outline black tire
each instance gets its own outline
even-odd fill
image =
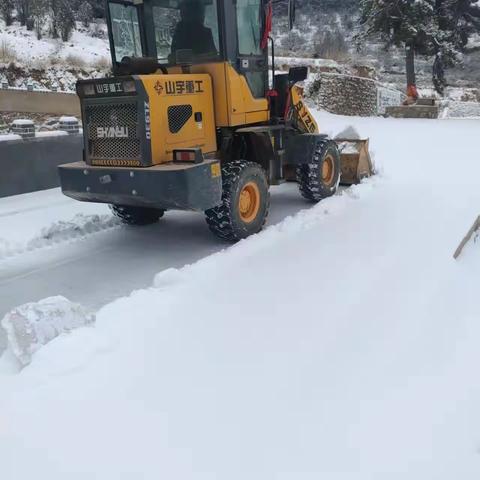
[[[153,224],[157,222],[164,215],[165,211],[161,209],[116,205],[109,205],[110,208],[114,215],[118,218],[125,224],[139,226]]]
[[[338,188],[341,172],[341,166],[340,153],[335,142],[328,139],[323,139],[318,141],[314,156],[310,162],[297,167],[297,180],[301,195],[306,199],[312,202],[318,202],[335,194]]]
[[[266,173],[262,167],[256,163],[244,161],[235,161],[225,164],[222,168],[222,182],[223,186],[222,203],[218,206],[205,212],[207,224],[212,232],[220,238],[230,241],[237,241],[259,232],[263,229],[269,212],[270,200],[269,188]],[[245,194],[248,198],[245,202]]]

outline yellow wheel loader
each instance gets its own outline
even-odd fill
[[[168,209],[204,211],[209,228],[220,238],[235,241],[259,232],[265,224],[269,208],[269,186],[278,184],[293,175],[298,182],[301,194],[309,201],[317,202],[334,194],[340,181],[353,184],[372,173],[368,152],[342,156],[335,142],[319,132],[318,127],[302,98],[302,89],[296,84],[307,78],[307,67],[291,68],[288,74],[275,74],[274,42],[270,35],[272,16],[272,0],[107,0],[107,20],[114,75],[110,78],[78,81],[77,90],[81,103],[84,138],[84,161],[59,166],[62,191],[68,196],[81,201],[108,203],[115,214],[128,224],[139,225],[156,222]],[[293,22],[294,4],[291,0],[289,7],[290,21]]]

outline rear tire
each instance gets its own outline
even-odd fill
[[[128,206],[114,205],[109,205],[110,208],[114,215],[118,218],[125,224],[139,226],[153,224],[157,222],[164,214],[166,210],[152,208]]]
[[[225,164],[222,168],[222,203],[218,206],[205,212],[207,224],[212,232],[220,238],[230,241],[237,241],[259,232],[263,229],[268,215],[270,202],[269,189],[266,173],[262,167],[256,163],[244,161],[235,161]]]
[[[340,153],[335,142],[328,139],[322,139],[317,142],[314,156],[310,162],[297,167],[297,179],[301,195],[306,199],[315,203],[320,201],[335,194],[338,188],[341,172],[341,166]]]

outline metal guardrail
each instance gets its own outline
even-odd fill
[[[0,88],[0,111],[5,112],[39,113],[57,115],[69,115],[80,116],[80,103],[78,97],[74,93],[22,89],[12,88]]]

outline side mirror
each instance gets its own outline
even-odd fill
[[[295,83],[303,81],[307,79],[308,75],[308,67],[290,67],[288,75],[288,79],[290,83]]]

